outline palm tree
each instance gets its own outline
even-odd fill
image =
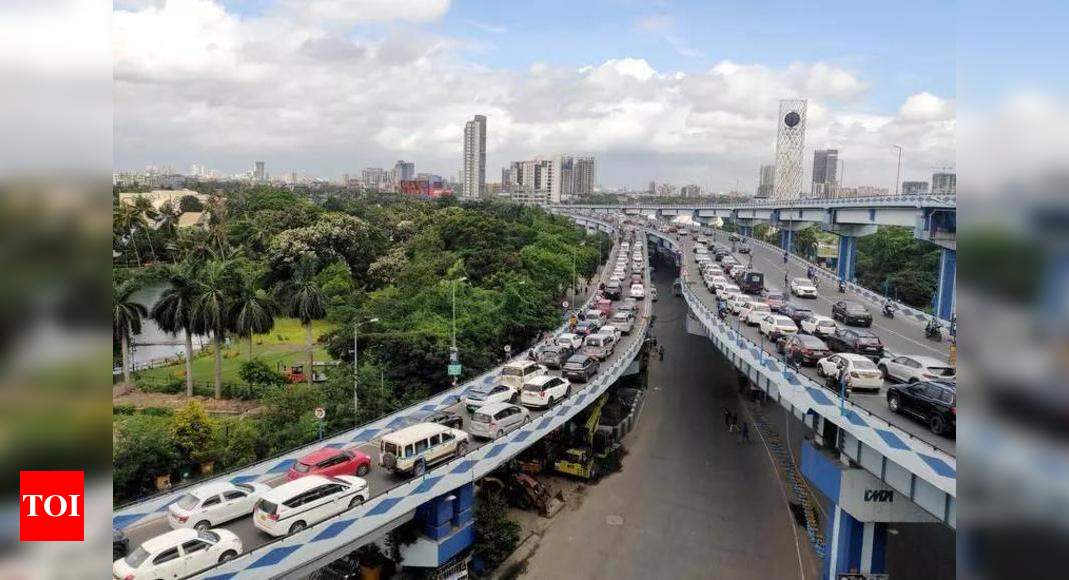
[[[119,283],[113,283],[113,339],[119,339],[121,346],[124,385],[130,385],[132,381],[131,375],[130,352],[129,344],[132,336],[141,332],[143,318],[148,314],[146,307],[132,299],[132,295],[140,288],[133,280]]]
[[[195,283],[194,319],[197,325],[196,331],[211,332],[214,349],[214,378],[215,398],[220,400],[222,388],[222,347],[227,327],[231,327],[232,304],[240,281],[231,262],[215,260],[206,263],[200,271]]]
[[[257,285],[257,276],[246,276],[240,296],[233,306],[233,330],[239,337],[247,338],[249,343],[249,360],[252,360],[253,342],[253,335],[268,333],[274,326],[275,322],[274,317],[278,311],[277,303],[271,295]]]
[[[281,286],[280,290],[288,315],[298,318],[306,328],[306,342],[308,358],[308,368],[306,374],[310,387],[312,382],[314,355],[313,342],[312,321],[324,318],[326,314],[326,298],[315,277],[314,261],[310,259],[304,259],[299,265],[292,280],[285,283]]]
[[[137,261],[138,267],[142,265],[140,254],[133,236],[140,222],[144,220],[143,215],[132,205],[125,203],[119,203],[113,210],[113,227],[116,234],[123,239],[124,251],[132,247]]]
[[[134,206],[140,215],[140,225],[149,244],[150,251],[153,257],[153,262],[158,260],[152,241],[152,236],[150,232],[152,223],[156,223],[158,219],[159,215],[152,203],[147,197],[140,196],[135,198]]]
[[[196,265],[189,260],[168,268],[168,287],[152,307],[150,315],[161,329],[172,334],[183,333],[185,340],[185,363],[187,396],[193,396],[193,381],[192,364],[193,352],[192,335],[198,323],[195,319],[196,283]]]

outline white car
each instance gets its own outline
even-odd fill
[[[716,296],[721,299],[726,300],[731,294],[741,293],[740,287],[734,284],[729,283],[721,286],[717,288],[716,292]]]
[[[563,333],[558,335],[555,341],[556,345],[567,347],[574,351],[579,349],[582,345],[583,337],[572,333]]]
[[[135,579],[174,579],[188,577],[222,562],[229,561],[242,553],[242,541],[233,533],[225,529],[197,530],[182,528],[165,533],[146,541],[127,555],[113,563],[113,578],[118,580]]]
[[[746,305],[740,312],[739,317],[746,324],[752,326],[757,326],[764,317],[772,313],[769,305],[763,302],[758,302],[754,302]]]
[[[468,390],[463,401],[468,411],[472,412],[486,404],[500,402],[511,402],[515,400],[518,393],[516,389],[510,385],[489,383],[480,383]]]
[[[567,398],[571,392],[570,382],[565,378],[545,375],[533,378],[525,383],[522,389],[520,403],[528,407],[548,407]]]
[[[789,289],[790,293],[798,297],[812,298],[816,298],[818,294],[817,290],[813,283],[807,278],[803,277],[799,277],[791,280]]]
[[[770,340],[774,340],[780,336],[787,335],[792,335],[798,333],[798,328],[792,319],[786,316],[775,314],[771,314],[762,318],[759,324],[760,332]]]
[[[609,322],[598,329],[598,334],[611,334],[614,340],[615,341],[619,341],[623,333],[623,328],[619,327],[614,324],[615,316],[607,321]]]
[[[645,295],[645,290],[643,284],[633,284],[630,289],[630,297],[637,299],[644,299]]]
[[[586,311],[584,315],[586,320],[592,320],[597,322],[599,326],[605,323],[606,317],[604,312],[595,308],[593,308]]]
[[[262,495],[271,489],[267,484],[256,482],[235,484],[227,481],[207,484],[194,488],[168,507],[168,522],[172,529],[191,528],[202,531],[229,521],[249,515],[253,512],[256,504]]]
[[[834,378],[838,380],[845,372],[847,377],[846,384],[849,392],[861,390],[869,390],[878,393],[884,383],[882,373],[870,359],[863,355],[851,353],[839,353],[818,360],[816,366],[818,375],[825,378]]]
[[[528,410],[516,405],[505,403],[491,403],[480,408],[473,416],[468,429],[472,436],[488,439],[496,439],[521,427],[530,420]]]
[[[298,532],[312,525],[346,511],[367,501],[370,496],[368,484],[362,477],[343,475],[328,477],[317,475],[310,475],[279,485],[264,495],[257,504],[253,518],[255,526],[270,535],[277,537]]]
[[[728,306],[731,312],[736,315],[740,314],[740,312],[750,304],[757,302],[757,300],[752,296],[739,292],[732,296],[730,300],[728,300]]]
[[[820,337],[832,336],[837,331],[837,325],[834,320],[826,316],[813,314],[801,320],[800,325],[800,330],[805,333]]]
[[[728,279],[724,276],[720,275],[721,276],[713,276],[709,278],[712,288],[718,289],[730,283]]]
[[[893,357],[885,357],[879,361],[878,368],[886,379],[906,383],[935,380],[946,381],[956,381],[956,369],[951,365],[933,357],[918,355],[900,355]]]
[[[703,255],[708,254],[708,249],[704,246],[699,244],[694,246],[694,253],[697,255]]]

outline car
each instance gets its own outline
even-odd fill
[[[370,493],[367,481],[357,476],[329,476],[313,475],[282,484],[272,489],[259,500],[254,511],[253,522],[256,527],[269,535],[278,537],[294,533],[360,505],[369,499]]]
[[[645,296],[645,287],[641,284],[633,284],[630,289],[630,297],[637,299],[643,299]]]
[[[603,324],[607,318],[606,314],[601,310],[597,308],[589,308],[584,314],[585,320],[591,320],[596,321],[599,325]]]
[[[838,328],[836,322],[832,319],[823,315],[813,314],[801,320],[799,324],[801,332],[817,336],[826,336],[833,335]]]
[[[826,342],[832,351],[839,352],[854,353],[868,356],[874,359],[883,358],[884,348],[882,342],[878,336],[866,329],[848,328],[839,328],[833,333],[825,337]]]
[[[832,318],[845,324],[850,325],[869,327],[872,323],[872,317],[865,306],[858,302],[851,300],[840,300],[833,305],[832,310]]]
[[[937,380],[945,382],[952,382],[956,380],[956,370],[952,365],[933,357],[918,355],[901,355],[892,357],[887,357],[880,360],[877,365],[886,379],[898,382],[909,383],[924,381]]]
[[[620,281],[610,281],[605,288],[605,296],[611,299],[615,300],[620,298],[622,291],[622,286]]]
[[[796,277],[791,280],[789,290],[792,295],[802,298],[818,298],[818,292],[812,281],[804,277]]]
[[[693,252],[697,255],[708,254],[708,249],[704,246],[699,243],[693,247]]]
[[[209,529],[223,523],[246,516],[251,514],[259,498],[272,488],[264,483],[254,482],[236,484],[228,481],[211,483],[196,487],[183,495],[175,502],[169,505],[167,511],[167,521],[172,529],[191,528],[201,531]]]
[[[731,233],[729,237],[729,239],[733,242],[738,242],[742,239],[740,235],[736,233]]]
[[[499,378],[499,383],[506,385],[518,390],[526,379],[532,376],[548,373],[548,369],[543,365],[527,360],[518,360],[509,363],[503,366]]]
[[[823,378],[837,381],[846,373],[846,381],[847,393],[860,390],[872,390],[878,393],[883,384],[882,375],[870,359],[861,355],[849,353],[838,353],[819,359],[816,366],[818,375]]]
[[[122,530],[113,528],[113,561],[122,558],[127,555],[129,548],[129,540]]]
[[[337,449],[328,447],[307,454],[296,461],[288,470],[286,476],[288,480],[293,480],[313,474],[329,476],[342,475],[357,475],[363,477],[370,471],[371,459],[367,454],[355,449]]]
[[[186,578],[217,564],[231,560],[241,554],[243,549],[241,540],[233,532],[223,529],[198,530],[183,528],[170,531],[145,541],[131,552],[113,563],[113,579],[132,580],[136,578],[161,579]]]
[[[579,321],[576,327],[575,334],[583,337],[597,332],[601,325],[597,320],[588,320]]]
[[[433,423],[422,422],[390,433],[380,439],[379,465],[396,474],[409,474],[416,477],[422,476],[429,467],[466,454],[469,448],[469,435],[464,431]]]
[[[570,358],[562,368],[562,373],[566,378],[579,380],[586,382],[599,371],[600,367],[599,361],[582,353],[577,353]]]
[[[778,344],[779,352],[785,354],[787,359],[798,364],[813,366],[819,360],[832,354],[825,343],[817,337],[803,334],[796,334],[786,337]]]
[[[603,327],[599,332],[586,337],[581,352],[586,355],[601,361],[603,361],[610,357],[614,351],[616,343],[616,338],[614,334],[605,332]]]
[[[558,369],[574,352],[571,348],[556,344],[542,345],[536,352],[537,361],[543,365],[550,369]]]
[[[509,385],[498,383],[480,383],[468,390],[463,400],[466,409],[471,412],[486,404],[496,402],[510,402],[515,401],[518,395],[518,390]]]
[[[711,289],[715,288],[719,288],[730,283],[727,277],[723,276],[713,276],[710,278],[711,282]]]
[[[651,284],[649,288],[649,293],[651,301],[655,302],[658,301],[658,292],[656,286],[655,286]]]
[[[727,301],[727,305],[731,312],[736,315],[740,314],[741,310],[745,308],[750,304],[756,302],[756,299],[752,296],[740,292],[735,294]]]
[[[564,332],[557,336],[555,340],[555,344],[569,348],[574,351],[579,349],[582,345],[583,338],[577,334]]]
[[[806,306],[796,304],[791,302],[786,302],[780,309],[780,313],[792,319],[796,324],[800,324],[801,321],[813,314],[811,309]]]
[[[780,312],[780,310],[787,302],[785,295],[781,292],[777,291],[767,291],[761,299],[771,308],[773,312]]]
[[[616,309],[617,313],[622,312],[629,312],[633,314],[637,314],[639,307],[637,300],[630,298],[626,298],[622,303],[618,305]]]
[[[549,376],[538,376],[526,382],[521,393],[520,404],[529,407],[549,407],[567,398],[571,393],[571,384],[566,378]]]
[[[798,329],[794,322],[789,318],[785,316],[776,314],[770,314],[763,317],[759,323],[759,332],[764,335],[770,340],[776,341],[780,336],[797,334]]]
[[[741,289],[748,294],[759,295],[765,290],[764,283],[764,274],[760,272],[749,270],[742,270],[737,268],[733,270],[733,274],[738,274],[736,278]]]
[[[472,436],[487,439],[497,439],[517,429],[530,420],[528,410],[517,405],[506,403],[490,403],[480,408],[475,412],[469,425],[469,431]]]
[[[630,334],[633,330],[635,317],[633,313],[626,311],[617,311],[609,321],[611,325],[619,330],[621,334],[626,335]]]
[[[740,246],[739,244],[737,251],[741,254],[749,254],[751,250],[749,245],[745,244],[741,244]]]
[[[890,385],[886,394],[888,407],[892,412],[909,414],[925,422],[935,435],[946,435],[956,430],[956,386],[952,383],[941,381],[926,381],[903,385]]]
[[[739,316],[741,321],[750,326],[757,326],[763,317],[771,313],[770,307],[765,303],[756,301],[746,305],[740,312]]]
[[[641,284],[643,281],[642,274],[638,273],[632,273],[631,278],[631,283],[633,284],[637,284],[635,283]]]
[[[459,415],[455,413],[447,411],[439,411],[432,413],[423,419],[423,422],[435,423],[456,429],[462,429],[463,425],[463,418]]]
[[[738,285],[730,283],[728,283],[718,287],[715,292],[715,295],[722,300],[727,300],[729,296],[740,293],[742,292]]]

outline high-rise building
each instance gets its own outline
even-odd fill
[[[413,162],[409,162],[402,160],[398,160],[393,169],[392,181],[395,183],[399,183],[401,181],[406,181],[413,180],[415,173],[415,166]]]
[[[928,193],[928,182],[922,181],[905,181],[901,183],[901,191],[903,195],[922,195]]]
[[[265,169],[265,163],[262,161],[255,161],[254,168],[253,179],[258,182],[262,182],[266,181],[267,177]]]
[[[656,194],[657,189],[655,181],[650,181],[648,185],[647,193],[651,194]]]
[[[956,195],[956,173],[944,172],[941,172],[932,174],[931,191],[933,195]]]
[[[595,157],[575,157],[573,168],[574,189],[573,193],[576,195],[588,195],[593,194],[596,183],[596,162]]]
[[[829,196],[833,194],[836,188],[838,180],[838,150],[834,149],[814,150],[814,156],[812,174],[812,183],[811,194],[818,196]]]
[[[771,197],[774,191],[774,185],[776,169],[775,165],[771,164],[767,164],[760,167],[759,178],[759,183],[756,192],[756,197],[766,198]]]
[[[775,164],[776,168],[773,197],[777,199],[797,199],[802,191],[803,168],[802,164],[807,112],[807,101],[803,99],[780,99],[779,113],[777,121],[777,140]]]
[[[682,197],[688,198],[697,197],[701,196],[701,186],[694,184],[689,184],[684,186],[680,189],[680,193]]]
[[[298,175],[295,171],[290,173],[290,183],[297,183],[298,179]]]
[[[367,168],[362,171],[361,181],[364,188],[381,191],[386,189],[389,181],[389,174],[384,168]]]
[[[485,177],[486,147],[486,117],[482,115],[475,115],[473,120],[466,122],[464,133],[463,154],[462,196],[469,199],[486,196]]]

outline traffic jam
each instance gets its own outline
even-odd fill
[[[628,340],[638,340],[639,318],[649,312],[649,300],[656,300],[656,291],[646,278],[645,238],[631,227],[617,241],[586,310],[567,313],[564,331],[546,336],[524,354],[504,365],[494,381],[474,384],[453,406],[429,413],[418,422],[387,433],[373,441],[344,448],[325,447],[311,451],[295,461],[285,474],[270,480],[241,483],[219,480],[193,487],[166,508],[165,515],[114,534],[113,542],[113,579],[118,580],[181,578],[196,574],[277,538],[292,534],[361,505],[370,498],[517,429],[572,396],[596,376]]]

